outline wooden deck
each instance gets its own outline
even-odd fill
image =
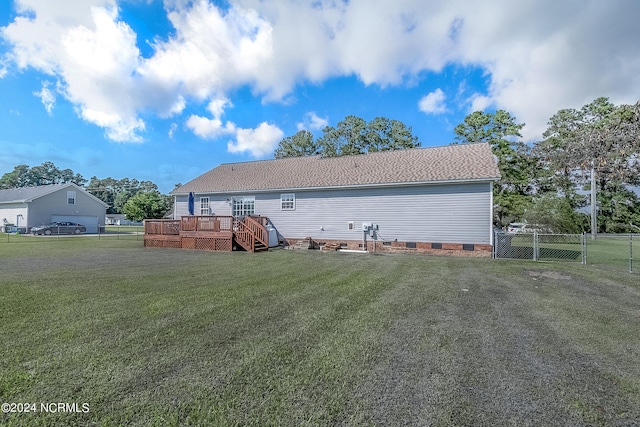
[[[145,220],[144,246],[219,251],[245,250],[251,252],[268,251],[268,234],[266,228],[269,218],[257,216],[248,216],[240,218],[231,216],[184,216],[179,220]]]

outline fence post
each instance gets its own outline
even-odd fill
[[[493,236],[492,235],[493,240],[492,243],[493,243],[492,248],[492,259],[496,259],[496,255],[497,237],[497,232],[494,230],[492,230]]]
[[[587,245],[586,232],[583,232],[582,235],[582,265],[586,265],[587,263]]]
[[[537,261],[538,259],[538,232],[536,231],[534,231],[533,236],[533,261]]]
[[[633,273],[633,234],[630,233],[629,236],[629,272],[632,273]]]

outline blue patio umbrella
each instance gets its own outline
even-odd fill
[[[194,215],[194,211],[195,199],[193,192],[191,192],[189,193],[188,202],[188,209],[189,215]]]

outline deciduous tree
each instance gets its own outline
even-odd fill
[[[499,110],[494,113],[488,113],[477,111],[468,115],[463,122],[454,128],[456,143],[487,143],[491,145],[492,150],[498,161],[501,178],[494,186],[495,221],[503,226],[514,220],[521,219],[531,202],[534,170],[529,154],[529,147],[520,140],[521,136],[520,132],[525,123],[517,123],[515,117],[503,110]]]
[[[44,185],[68,183],[74,183],[82,187],[87,181],[82,175],[75,173],[70,169],[60,170],[54,163],[47,161],[38,166],[30,167],[24,164],[16,166],[13,171],[5,174],[0,179],[0,188],[4,189]]]
[[[592,232],[607,232],[626,231],[629,227],[627,221],[636,221],[640,210],[637,197],[631,188],[640,184],[640,133],[639,129],[640,117],[640,104],[616,106],[603,97],[595,100],[579,109],[562,109],[549,120],[548,129],[543,135],[545,139],[535,146],[533,152],[538,161],[540,169],[546,171],[546,181],[541,184],[548,191],[553,191],[564,196],[575,209],[586,205],[586,197],[579,193],[581,189],[596,190],[599,209],[596,227]]]
[[[323,129],[321,137],[314,141],[312,133],[304,130],[291,137],[287,137],[280,142],[275,152],[275,158],[306,156],[320,154],[327,157],[362,154],[370,152],[395,150],[420,147],[419,139],[412,134],[412,129],[399,121],[378,117],[367,123],[364,119],[351,115],[338,123],[336,127],[328,126]]]
[[[312,133],[307,130],[301,130],[294,135],[284,138],[279,144],[275,152],[275,158],[297,157],[314,155],[319,154],[319,147],[315,142]]]
[[[128,199],[122,210],[128,219],[135,221],[141,221],[144,219],[154,219],[163,218],[170,208],[170,204],[169,197],[163,195],[156,191],[141,191]]]

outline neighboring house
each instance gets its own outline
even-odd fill
[[[493,236],[492,185],[500,177],[497,162],[488,144],[481,143],[381,152],[352,156],[326,158],[317,156],[222,164],[173,191],[175,219],[188,215],[189,192],[195,195],[195,215],[267,216],[282,238],[292,245],[308,237],[318,244],[335,244],[349,249],[384,250],[408,250],[433,253],[473,251],[480,255],[490,254]]]
[[[107,204],[73,183],[18,188],[6,190],[0,190],[0,219],[16,226],[23,232],[29,232],[32,227],[48,224],[54,221],[70,221],[84,225],[89,233],[97,233],[100,227],[104,227]]]
[[[127,219],[125,214],[106,214],[106,225],[128,226],[137,225],[141,225],[144,223],[140,222],[134,221]]]

